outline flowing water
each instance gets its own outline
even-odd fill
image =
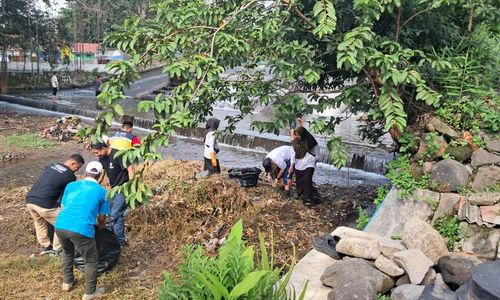
[[[318,184],[330,184],[338,186],[379,185],[387,183],[387,180],[381,175],[351,168],[342,168],[340,171],[328,164],[318,163],[314,177],[314,181]],[[44,160],[23,160],[12,163],[4,163],[0,169],[0,186],[31,184],[40,173],[43,167],[52,162],[64,160],[69,153],[59,153],[55,152]],[[227,168],[242,167],[259,167],[263,158],[264,158],[267,152],[247,149],[222,143],[219,158],[222,166]],[[171,157],[175,159],[190,160],[202,160],[203,141],[197,139],[177,136],[172,139],[170,145],[162,151],[164,157]],[[28,114],[33,114],[55,116],[61,116],[66,114],[51,111],[36,109],[24,106],[0,102],[0,112],[14,112]],[[87,151],[83,150],[81,145],[73,145],[70,152],[80,152],[88,162],[96,159]],[[146,131],[136,130],[139,135],[146,134]],[[91,121],[89,117],[84,119]]]

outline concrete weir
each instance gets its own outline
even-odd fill
[[[264,152],[268,152],[277,147],[284,145],[289,144],[289,137],[283,136],[277,136],[273,138],[268,135],[264,136],[256,132],[248,130],[237,132],[229,133],[223,133],[219,140],[221,144]],[[384,175],[386,163],[391,159],[390,153],[379,151],[374,151],[372,146],[368,149],[359,145],[346,143],[350,157],[347,164],[347,167]],[[78,107],[71,105],[67,105],[45,100],[36,100],[18,96],[4,95],[0,95],[0,101],[29,107],[85,117],[94,118],[98,115],[99,111],[95,110]],[[179,136],[203,140],[205,133],[205,129],[201,127],[186,129],[178,129],[175,133]],[[150,129],[155,123],[154,119],[140,118],[136,117],[134,123],[137,128]],[[323,146],[321,152],[318,158],[319,162],[331,164],[328,151]]]

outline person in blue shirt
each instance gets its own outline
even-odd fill
[[[72,289],[75,283],[73,271],[73,263],[75,249],[78,251],[85,262],[85,293],[82,298],[84,300],[94,299],[104,295],[104,289],[100,288],[96,288],[98,271],[97,266],[98,260],[96,244],[94,237],[96,220],[100,229],[104,229],[106,222],[106,214],[109,214],[108,202],[106,200],[106,189],[101,186],[97,181],[103,171],[103,167],[101,163],[94,161],[87,164],[85,175],[85,179],[73,182],[67,185],[64,192],[61,203],[62,208],[57,218],[54,226],[62,248],[62,263],[63,281],[62,290],[67,291]]]

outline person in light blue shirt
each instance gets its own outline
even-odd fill
[[[101,163],[95,161],[89,163],[86,168],[85,179],[70,183],[66,187],[61,202],[62,209],[57,218],[54,226],[63,250],[62,255],[63,290],[68,291],[72,289],[75,283],[73,271],[73,263],[75,248],[79,252],[85,263],[85,293],[82,298],[83,300],[94,299],[100,297],[104,294],[104,289],[100,288],[96,288],[97,282],[97,252],[96,243],[94,238],[96,221],[100,229],[104,229],[106,222],[106,216],[109,212],[108,202],[106,200],[106,189],[101,186],[97,181],[103,171],[103,167]]]

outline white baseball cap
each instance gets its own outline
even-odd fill
[[[93,161],[89,163],[88,163],[85,170],[86,170],[87,173],[94,174],[99,174],[103,172],[103,167],[101,163],[97,161]]]

